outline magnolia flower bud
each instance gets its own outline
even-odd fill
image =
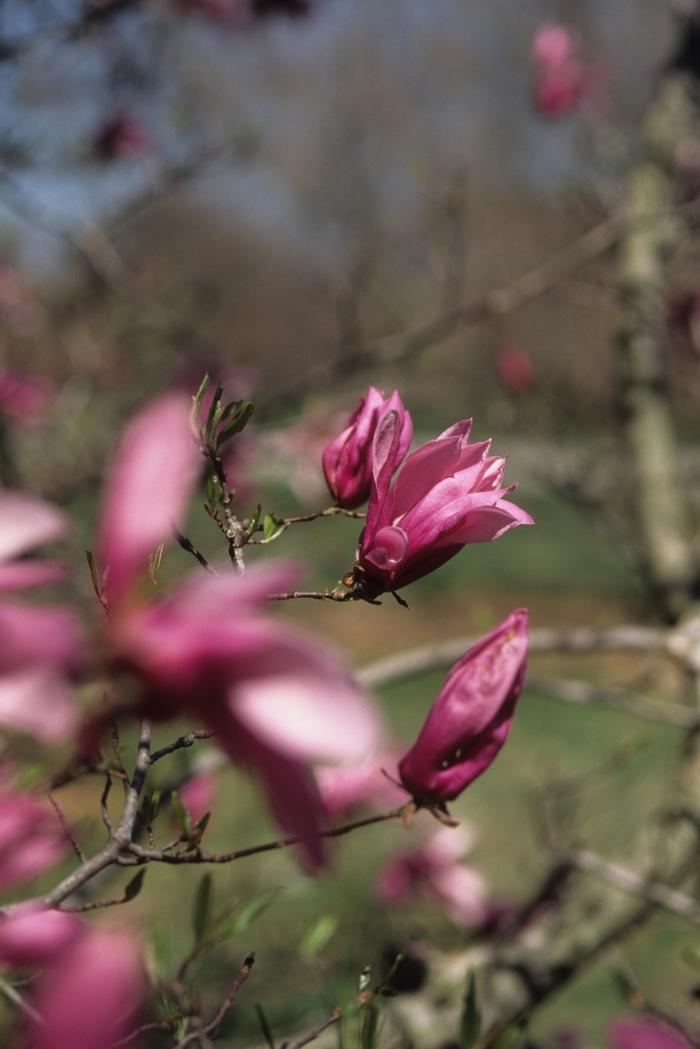
[[[396,390],[387,400],[377,388],[370,387],[349,419],[347,427],[325,449],[322,459],[324,475],[330,491],[338,506],[348,509],[355,509],[369,498],[372,479],[372,442],[379,423],[391,410],[397,415],[398,440],[395,467],[399,464],[405,455],[411,442],[413,430],[411,417]]]
[[[415,798],[435,803],[453,800],[492,763],[508,736],[516,702],[521,692],[525,673],[527,650],[527,610],[521,609],[512,613],[496,628],[479,641],[451,670],[431,709],[415,743],[399,764],[399,773],[402,784]]]

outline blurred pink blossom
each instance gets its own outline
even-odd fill
[[[492,763],[508,736],[515,707],[524,681],[527,653],[527,610],[521,609],[510,614],[502,623],[483,638],[453,667],[443,685],[413,746],[399,763],[399,774],[402,783],[414,797],[431,802],[445,802],[455,798]]]
[[[47,806],[36,799],[7,785],[0,787],[0,891],[34,877],[58,863],[66,853],[66,837],[55,815]]]
[[[462,859],[470,852],[473,844],[473,836],[462,826],[455,828],[444,828],[438,831],[417,848],[400,853],[388,862],[378,875],[376,889],[379,898],[388,904],[395,905],[404,903],[416,892],[425,891],[432,895],[455,924],[468,927],[480,926],[489,919],[491,911],[487,887],[481,875]]]
[[[31,1004],[42,1021],[28,1023],[28,1044],[35,1049],[110,1049],[137,1026],[146,983],[140,943],[132,934],[88,926],[74,915],[29,905],[19,908],[0,918],[0,961],[13,966],[41,966],[42,970],[32,991]]]
[[[202,772],[191,777],[179,790],[180,799],[190,815],[193,824],[197,823],[207,812],[211,811],[215,797],[216,787],[216,776],[210,772]]]
[[[44,419],[55,398],[55,387],[48,378],[6,369],[0,369],[0,411],[23,426],[35,426]]]
[[[74,615],[63,607],[22,604],[3,598],[0,602],[0,726],[29,733],[46,742],[56,742],[68,736],[76,726],[76,715],[65,677],[82,659],[82,641]],[[67,521],[60,512],[48,504],[19,492],[0,491],[0,592],[31,588],[53,582],[62,575],[61,565],[47,561],[26,561],[17,559],[37,545],[61,537],[67,529]]]
[[[692,1049],[692,1043],[677,1030],[654,1016],[645,1015],[633,1018],[618,1019],[607,1031],[607,1040],[612,1049]]]
[[[328,444],[322,455],[323,471],[329,490],[337,505],[347,509],[355,509],[368,499],[370,492],[372,477],[372,462],[371,451],[374,434],[381,419],[390,411],[396,411],[400,421],[400,433],[396,465],[402,461],[410,445],[413,433],[412,418],[405,408],[397,391],[393,392],[389,398],[385,398],[382,392],[371,386],[349,418],[343,431]]]
[[[533,71],[533,99],[535,107],[541,114],[553,117],[565,116],[579,107],[590,94],[593,84],[593,71],[581,60],[579,43],[574,34],[564,26],[546,23],[537,30],[533,39],[531,55]]]
[[[365,758],[361,763],[347,766],[320,766],[315,769],[315,776],[325,811],[332,820],[347,816],[359,807],[370,805],[382,808],[396,807],[407,801],[406,793],[399,785],[391,781],[382,771],[386,771],[391,777],[395,772],[398,754],[393,753],[384,753]]]
[[[108,641],[116,665],[132,673],[142,685],[131,712],[162,720],[187,715],[210,727],[228,757],[258,775],[274,813],[284,830],[301,837],[310,863],[320,865],[323,855],[319,835],[321,807],[309,767],[310,762],[359,760],[374,745],[379,727],[374,711],[336,655],[321,648],[315,638],[267,616],[267,596],[295,584],[296,573],[286,565],[270,565],[239,577],[228,564],[216,576],[197,571],[165,598],[148,602],[139,598],[137,586],[146,569],[149,553],[170,537],[173,522],[180,520],[197,475],[197,453],[189,431],[189,400],[172,393],[151,404],[127,426],[106,485],[107,492],[98,542],[100,568],[107,571],[105,593],[109,608]]]
[[[502,385],[507,392],[514,395],[521,395],[530,391],[534,384],[534,371],[531,356],[519,343],[509,342],[501,345],[498,349],[496,355],[496,367],[498,376]]]
[[[372,454],[373,477],[365,527],[362,533],[359,565],[371,589],[395,591],[432,571],[457,554],[464,544],[491,541],[513,528],[534,523],[529,514],[505,498],[515,486],[502,487],[505,462],[503,458],[489,455],[490,441],[469,444],[472,420],[459,422],[410,454],[399,470],[393,485],[392,478],[401,456],[403,424],[397,412],[389,411],[376,428]]]

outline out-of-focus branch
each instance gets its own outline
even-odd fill
[[[617,352],[620,376],[620,402],[624,416],[625,432],[634,470],[638,519],[648,577],[666,617],[675,621],[691,601],[697,570],[690,545],[686,501],[677,476],[677,449],[667,389],[664,359],[667,260],[670,250],[683,234],[683,226],[671,212],[676,199],[675,163],[678,145],[696,129],[699,114],[697,73],[674,62],[663,76],[643,122],[640,159],[628,178],[625,207],[626,223],[620,240],[617,279],[620,313],[617,335]],[[677,55],[683,55],[685,38],[697,32],[698,5],[684,21]]]
[[[606,859],[588,850],[575,851],[571,861],[577,869],[598,877],[621,891],[646,900],[680,916],[695,925],[700,925],[700,904],[687,894],[652,879],[648,879],[634,871]]]

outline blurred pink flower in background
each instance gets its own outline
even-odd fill
[[[0,726],[27,732],[46,742],[56,742],[72,733],[76,723],[76,715],[66,677],[82,659],[83,650],[82,641],[75,618],[70,611],[59,606],[21,604],[3,597],[0,601]],[[69,526],[63,515],[49,504],[21,493],[0,491],[0,594],[11,590],[28,589],[53,582],[63,574],[62,567],[55,562],[19,560],[20,556],[42,543],[61,538]]]
[[[593,81],[593,72],[581,59],[579,42],[574,34],[563,25],[547,24],[539,27],[534,36],[531,53],[533,72],[533,99],[535,108],[543,115],[554,117],[564,116],[577,109],[590,94]]]
[[[191,777],[179,790],[180,799],[190,815],[193,824],[197,823],[207,812],[212,810],[216,789],[216,776],[211,772],[201,772]]]
[[[619,1019],[608,1029],[607,1039],[611,1049],[693,1049],[693,1044],[677,1030],[651,1014],[632,1018]]]
[[[121,159],[135,160],[151,152],[153,148],[153,139],[147,127],[133,115],[126,111],[118,111],[109,116],[99,125],[93,140],[93,150],[98,159],[107,160]]]
[[[518,343],[510,342],[501,345],[496,352],[496,366],[498,377],[504,389],[512,395],[521,395],[530,391],[534,384],[534,370],[531,357],[525,349]]]
[[[37,425],[45,418],[55,399],[56,393],[54,385],[48,378],[0,368],[0,411],[11,418],[20,425],[29,426]]]
[[[99,564],[106,573],[105,593],[109,609],[107,639],[116,665],[138,677],[142,689],[129,712],[162,720],[187,714],[214,731],[217,743],[232,760],[254,772],[262,783],[275,816],[287,833],[300,835],[310,862],[317,867],[324,857],[319,832],[322,807],[308,765],[323,761],[357,761],[375,746],[379,723],[372,707],[336,655],[321,648],[317,639],[266,615],[268,595],[294,584],[297,573],[285,565],[270,565],[239,577],[229,564],[214,576],[198,570],[165,598],[147,601],[136,593],[147,566],[149,553],[169,538],[173,523],[181,518],[197,476],[198,455],[189,430],[190,401],[173,393],[150,404],[127,426],[106,484],[106,497],[99,533]]]
[[[488,455],[491,441],[469,444],[472,420],[459,422],[409,455],[392,483],[392,477],[400,461],[403,426],[397,412],[389,411],[377,427],[372,452],[373,477],[365,527],[361,537],[360,566],[377,592],[399,589],[432,571],[457,554],[464,544],[491,541],[515,527],[534,523],[529,514],[505,498],[515,486],[502,487],[505,459]]]
[[[418,847],[398,854],[386,864],[378,874],[375,887],[378,896],[383,902],[393,905],[405,904],[413,894],[423,891],[431,895],[456,925],[476,928],[487,921],[491,913],[488,890],[484,879],[473,867],[462,861],[473,848],[473,836],[464,826],[440,829]]]
[[[407,802],[406,792],[397,784],[392,782],[382,771],[394,776],[399,753],[386,752],[365,759],[362,763],[346,766],[319,766],[314,772],[325,811],[331,819],[338,819],[349,815],[358,808],[369,805],[381,808],[393,808]]]
[[[32,987],[31,1004],[41,1021],[28,1022],[28,1044],[35,1049],[110,1049],[136,1027],[147,984],[140,943],[131,933],[88,926],[74,915],[25,905],[0,919],[0,961],[12,966],[40,965],[42,970]]]
[[[402,783],[414,797],[431,802],[446,802],[454,799],[492,763],[507,738],[515,708],[524,680],[527,655],[527,610],[521,609],[510,614],[502,623],[483,638],[452,668],[439,693],[413,746],[399,763],[399,774]]]
[[[385,398],[382,392],[371,386],[350,417],[344,430],[328,444],[322,455],[323,471],[329,490],[337,505],[346,509],[355,509],[367,500],[370,493],[372,477],[372,443],[379,421],[390,411],[395,411],[399,419],[400,432],[396,465],[402,461],[410,445],[413,433],[412,418],[405,408],[397,391],[393,392],[389,398]]]
[[[44,803],[3,783],[0,787],[0,890],[4,890],[16,884],[34,877],[58,863],[65,856],[67,842],[65,835],[54,813]]]

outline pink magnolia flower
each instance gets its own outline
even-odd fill
[[[488,455],[491,441],[469,444],[472,420],[459,422],[409,455],[392,485],[391,479],[401,457],[402,424],[397,412],[389,411],[377,425],[372,452],[373,477],[365,527],[361,539],[358,573],[370,592],[394,591],[432,571],[454,556],[465,544],[494,540],[516,526],[534,523],[529,514],[505,498],[515,486],[502,487],[505,459]]]
[[[682,1033],[655,1017],[649,1015],[618,1020],[608,1029],[607,1038],[610,1046],[614,1049],[692,1049],[691,1043]]]
[[[66,838],[54,814],[38,800],[5,784],[0,789],[0,891],[34,877],[53,866],[63,858],[66,850]]]
[[[193,824],[197,823],[207,812],[211,810],[215,799],[216,783],[216,776],[210,772],[201,772],[191,777],[182,787],[179,791],[180,799],[190,815]]]
[[[397,412],[400,424],[400,433],[396,465],[402,461],[411,442],[413,431],[411,416],[405,408],[396,390],[386,400],[382,392],[371,386],[348,420],[347,426],[324,450],[322,460],[324,475],[330,491],[337,505],[347,509],[354,509],[366,501],[369,496],[372,478],[372,462],[371,455],[372,441],[379,422],[390,411]]]
[[[0,962],[14,966],[41,966],[42,970],[32,997],[32,1006],[40,1018],[40,1022],[32,1022],[27,1043],[34,1049],[109,1049],[137,1027],[146,980],[139,941],[129,933],[87,926],[74,915],[27,905],[0,918]]]
[[[482,925],[489,918],[491,911],[487,887],[481,875],[471,866],[463,862],[463,857],[471,851],[474,838],[464,827],[442,828],[420,846],[395,856],[379,873],[376,884],[376,891],[381,900],[392,905],[401,904],[418,891],[425,890],[437,900],[451,920],[457,925],[471,927]]]
[[[407,800],[404,791],[383,774],[383,769],[391,774],[396,767],[398,754],[382,753],[365,759],[360,763],[346,766],[328,765],[317,767],[314,772],[325,811],[332,820],[345,817],[358,808],[370,804],[379,807],[397,807]]]
[[[566,115],[576,109],[589,94],[591,87],[591,72],[580,58],[578,41],[571,31],[560,25],[548,24],[540,27],[535,34],[531,54],[533,69],[533,97],[535,108],[544,115],[556,117]]]
[[[453,667],[443,685],[413,746],[399,763],[399,774],[402,783],[415,798],[437,803],[453,800],[492,763],[507,738],[515,708],[524,680],[527,652],[527,610],[521,609],[510,614],[502,623],[483,638]]]
[[[319,865],[323,857],[319,835],[321,805],[308,766],[312,762],[357,760],[373,747],[377,734],[377,718],[368,702],[335,654],[320,649],[316,639],[266,615],[268,594],[293,585],[296,574],[287,566],[274,565],[239,577],[229,566],[216,575],[195,572],[167,597],[149,602],[138,598],[136,585],[145,570],[149,552],[169,537],[173,521],[180,517],[195,477],[197,454],[188,431],[189,404],[185,398],[170,394],[145,409],[126,430],[107,484],[107,495],[98,544],[101,565],[107,568],[108,640],[116,665],[136,677],[141,686],[131,711],[161,720],[187,714],[214,731],[217,743],[232,760],[254,772],[261,781],[275,816],[286,831],[301,837],[311,864]]]
[[[55,396],[55,390],[52,382],[44,377],[2,368],[0,372],[0,411],[15,420],[17,424],[29,427],[40,423],[47,413]]]
[[[75,726],[76,716],[65,676],[81,659],[82,642],[73,614],[60,607],[23,604],[3,598],[0,602],[0,726],[27,732],[46,742],[55,742],[69,735]],[[66,532],[67,522],[60,512],[38,499],[14,492],[0,492],[0,593],[39,586],[55,581],[63,572],[55,562],[18,560],[19,556],[41,543],[58,538]]]

